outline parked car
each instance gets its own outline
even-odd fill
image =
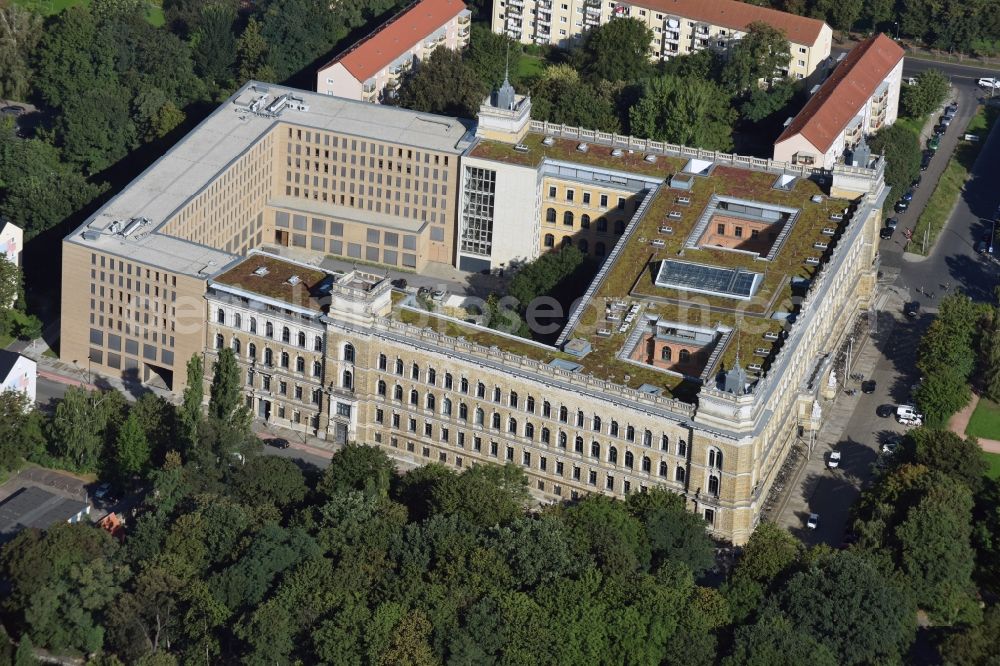
[[[819,519],[819,514],[814,513],[810,513],[807,519],[806,524],[807,528],[811,529],[815,529],[818,527]]]
[[[895,212],[900,213],[907,211],[909,206],[909,202],[901,200],[897,201],[894,207]]]
[[[887,226],[880,229],[880,239],[889,239],[893,236],[894,230],[893,228]]]
[[[832,451],[829,456],[827,464],[830,469],[835,469],[839,467],[841,460],[841,451]]]
[[[939,150],[940,144],[940,136],[933,136],[928,142],[928,149],[935,151]]]
[[[907,202],[911,202],[914,196],[914,192],[911,188],[901,195],[901,199]]]
[[[267,440],[267,444],[275,448],[280,449],[287,449],[291,446],[287,439],[275,437]]]
[[[862,393],[867,394],[872,394],[875,392],[877,384],[875,380],[869,380],[862,382],[861,387]]]
[[[933,129],[933,133],[936,138],[944,134],[947,128],[946,124],[938,124]]]
[[[94,491],[93,498],[104,505],[112,505],[118,502],[118,498],[114,488],[111,483],[103,483]]]
[[[957,102],[953,102],[946,107],[945,113],[954,116],[957,112],[959,106]]]
[[[925,151],[922,157],[920,170],[924,171],[928,168],[930,163],[933,156],[933,151]]]
[[[947,128],[953,120],[954,116],[942,115],[939,121],[939,127]],[[942,132],[943,134],[943,129]]]
[[[883,454],[891,455],[898,449],[899,445],[899,437],[893,437],[889,439],[882,445],[881,450]]]
[[[889,404],[884,404],[878,406],[876,410],[876,415],[881,418],[887,418],[891,416],[895,413],[896,406]]]
[[[18,105],[8,105],[0,109],[0,115],[8,115],[12,116],[17,117],[25,113],[26,111],[25,107]]]
[[[885,226],[891,229],[895,230],[898,225],[899,220],[895,217],[891,217],[886,220]]]
[[[988,242],[980,240],[976,243],[975,247],[975,251],[980,254],[985,253],[988,249]]]
[[[987,89],[1000,89],[1000,82],[995,78],[980,78],[977,82],[977,86]]]
[[[920,310],[920,303],[915,301],[904,304],[904,313],[907,317],[911,318],[915,318],[919,314]]]
[[[903,405],[899,405],[896,410],[896,417],[899,422],[908,425],[919,425],[922,423],[923,415],[916,411],[916,406],[905,404]]]
[[[916,189],[919,188],[922,178],[919,174],[910,186],[911,191]]]

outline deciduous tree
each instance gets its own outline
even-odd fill
[[[940,70],[928,69],[917,75],[915,84],[904,86],[901,91],[900,105],[905,115],[917,119],[922,119],[940,106],[947,96],[949,89],[949,83],[947,78]]]
[[[736,119],[736,112],[730,107],[729,98],[716,84],[707,81],[683,80],[669,75],[651,79],[645,84],[642,96],[637,104],[630,109],[629,116],[631,133],[638,136],[710,150],[730,150],[732,146],[732,127]]]
[[[394,104],[418,111],[470,118],[474,117],[489,90],[477,73],[463,58],[461,53],[447,49],[436,49],[400,84]]]
[[[22,100],[27,98],[31,82],[31,59],[42,32],[42,17],[30,9],[14,3],[0,5],[0,98]]]
[[[651,70],[650,57],[650,47],[653,37],[651,30],[640,20],[632,18],[611,21],[588,31],[585,37],[581,53],[584,58],[586,74],[591,78],[612,81],[632,81],[643,78]]]
[[[757,88],[762,81],[766,87],[770,88],[775,80],[781,76],[781,71],[787,69],[790,58],[790,45],[784,33],[779,29],[763,22],[753,22],[747,28],[746,34],[731,47],[730,53],[722,72],[722,78],[727,88],[735,95]]]
[[[912,130],[900,124],[894,124],[883,128],[873,135],[869,140],[869,144],[875,154],[882,155],[886,162],[885,173],[884,177],[886,184],[893,188],[894,192],[904,192],[917,177],[920,172],[921,152],[918,138]]]

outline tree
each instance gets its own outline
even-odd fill
[[[234,492],[246,502],[253,506],[271,505],[283,511],[297,504],[303,500],[308,490],[302,471],[292,460],[270,456],[253,456],[243,465],[238,468],[231,481]]]
[[[516,73],[524,49],[519,42],[506,35],[492,32],[488,27],[474,22],[467,51],[465,57],[468,64],[488,90],[494,90],[500,86],[507,72]]]
[[[730,53],[722,72],[722,79],[726,87],[734,94],[740,94],[756,88],[762,80],[767,88],[772,87],[774,81],[781,76],[781,71],[787,69],[790,58],[790,45],[785,35],[781,30],[763,22],[754,22],[749,24],[745,35],[731,47]]]
[[[491,527],[508,523],[522,514],[528,498],[527,477],[521,469],[511,464],[503,466],[484,464],[473,466],[458,475],[441,478],[431,491],[431,511],[436,514],[457,515],[474,525]]]
[[[577,71],[568,65],[555,65],[547,68],[539,81],[535,84],[532,99],[532,117],[550,122],[614,132],[620,131],[620,126],[610,89],[605,86],[596,86],[586,81],[581,80]]]
[[[476,72],[463,58],[461,53],[447,49],[436,49],[416,67],[414,72],[400,84],[394,104],[418,111],[464,117],[474,117],[489,90]]]
[[[652,553],[652,569],[657,569],[666,561],[683,562],[697,577],[715,564],[715,545],[706,533],[704,519],[686,509],[684,499],[677,494],[661,488],[654,488],[647,492],[630,495],[626,502],[629,511],[643,523]]]
[[[836,666],[839,662],[829,648],[810,635],[804,634],[797,630],[785,615],[772,609],[767,612],[754,623],[737,629],[733,653],[723,661],[724,666],[795,666],[808,663],[814,666]]]
[[[1000,401],[1000,307],[995,306],[990,313],[989,317],[984,321],[984,328],[981,341],[981,359],[984,396],[995,402]]]
[[[41,417],[34,409],[25,393],[10,389],[0,392],[0,471],[12,470],[21,458],[44,449],[45,441],[41,429]]]
[[[0,6],[0,99],[26,99],[31,86],[31,69],[30,62],[42,33],[42,18],[36,13],[17,4],[12,3]]]
[[[316,490],[326,497],[353,490],[361,492],[368,496],[387,497],[390,485],[395,475],[395,465],[380,448],[349,443],[345,447],[334,453]]]
[[[900,105],[905,115],[917,119],[922,119],[937,109],[946,98],[950,87],[948,79],[939,69],[928,69],[917,75],[915,84],[904,86],[901,91]]]
[[[250,17],[244,30],[236,43],[237,83],[242,84],[251,80],[270,82],[277,80],[275,73],[268,63],[268,45],[261,32],[261,26],[255,17]]]
[[[213,364],[213,376],[210,388],[210,394],[208,410],[209,415],[222,422],[228,422],[242,404],[241,387],[241,375],[233,349],[225,348],[219,351],[217,360]]]
[[[628,18],[611,21],[588,31],[585,37],[581,52],[585,64],[583,69],[591,79],[614,81],[631,81],[643,78],[651,69],[649,48],[653,38],[652,31],[642,22],[634,18]]]
[[[198,28],[193,37],[194,47],[194,61],[200,75],[219,87],[226,87],[231,82],[237,55],[237,45],[233,30],[233,25],[236,19],[236,7],[223,4],[211,4],[203,7]]]
[[[729,104],[728,96],[715,84],[707,81],[684,80],[669,75],[648,80],[644,86],[642,96],[637,104],[629,110],[630,132],[637,136],[711,150],[730,150],[732,146],[732,127],[736,119],[736,114]]]
[[[119,431],[115,442],[114,461],[116,474],[120,483],[127,486],[131,485],[136,476],[141,474],[148,468],[150,459],[150,448],[144,432],[134,412],[126,418]]]
[[[267,45],[268,63],[278,81],[282,81],[309,64],[320,54],[327,53],[333,45],[347,33],[345,26],[338,21],[339,4],[332,10],[329,3],[321,0],[270,0],[261,17],[261,33]]]
[[[882,155],[886,162],[884,178],[886,183],[896,192],[903,192],[915,181],[920,172],[921,152],[918,136],[910,129],[900,124],[894,124],[882,128],[868,139],[869,144],[875,154]]]
[[[196,353],[189,360],[186,367],[186,385],[184,389],[180,416],[185,432],[185,437],[189,447],[193,446],[197,439],[198,426],[203,419],[204,377],[202,358]]]
[[[832,555],[806,571],[793,575],[775,597],[774,602],[786,615],[797,633],[807,635],[828,649],[840,664],[861,664],[899,662],[914,638],[916,627],[916,611],[912,599],[894,578],[881,569],[871,557],[851,551],[843,551]]]
[[[41,663],[36,657],[34,645],[29,634],[25,632],[21,637],[12,662],[12,666],[36,666]]]
[[[572,531],[576,551],[591,557],[603,574],[610,576],[625,576],[637,571],[648,569],[651,559],[651,550],[646,531],[641,522],[629,513],[623,503],[617,502],[604,495],[586,495],[578,504],[568,507],[565,511],[565,521]]]
[[[1000,607],[995,604],[988,607],[984,613],[982,622],[962,629],[946,637],[939,652],[947,657],[947,663],[951,666],[995,666],[998,662],[996,651],[996,638],[1000,633]]]
[[[105,445],[112,443],[111,437],[116,430],[124,412],[124,397],[117,391],[99,392],[72,387],[66,393],[62,401],[57,405],[54,417],[50,423],[51,434],[49,440],[52,444],[53,452],[67,464],[78,470],[97,470]]]
[[[6,253],[0,256],[0,319],[11,309],[15,306],[23,290],[22,274],[20,268],[14,262],[7,258]]]
[[[798,90],[797,84],[792,81],[783,81],[774,85],[772,89],[754,88],[740,105],[740,116],[752,122],[759,122],[771,116],[787,106]]]
[[[983,487],[988,466],[982,455],[982,450],[973,438],[963,438],[951,431],[919,428],[909,432],[908,438],[912,443],[912,462],[944,473],[968,487],[973,494],[977,494]],[[908,446],[906,452],[911,450]]]

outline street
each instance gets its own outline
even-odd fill
[[[995,174],[1000,173],[1000,132],[994,131],[985,143],[962,196],[928,258],[903,253],[901,229],[912,228],[983,92],[975,86],[975,79],[983,75],[979,69],[907,59],[903,76],[912,76],[932,66],[943,71],[952,81],[959,107],[958,117],[949,128],[907,212],[899,215],[899,229],[892,239],[881,241],[880,250],[886,297],[878,314],[876,331],[858,354],[853,371],[877,382],[875,394],[848,396],[841,390],[832,405],[824,406],[825,423],[810,459],[800,468],[776,521],[808,544],[826,543],[835,547],[842,543],[850,521],[850,512],[862,489],[872,482],[885,438],[907,430],[892,417],[877,417],[876,408],[883,404],[897,405],[909,401],[919,374],[915,366],[918,341],[936,314],[941,298],[958,289],[979,301],[992,301],[1000,273],[995,256],[975,252],[974,245],[990,229],[1000,198]],[[904,316],[902,304],[914,300],[921,302],[921,314],[912,320]],[[828,468],[829,452],[839,450],[843,458],[837,470]],[[811,512],[821,515],[817,529],[806,529],[806,519]]]

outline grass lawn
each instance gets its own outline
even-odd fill
[[[988,439],[1000,440],[1000,405],[984,398],[979,401],[966,429],[966,434],[972,436]]]
[[[1000,111],[995,107],[979,107],[963,133],[975,134],[980,137],[980,141],[976,143],[961,141],[951,157],[926,206],[922,212],[914,229],[913,241],[908,249],[912,253],[925,254],[931,251],[937,236],[946,224],[966,182],[980,150],[990,130]],[[924,248],[925,229],[927,233],[927,244]]]
[[[89,0],[14,0],[15,3],[31,9],[44,16],[48,16],[57,14],[68,8],[79,5],[86,4]],[[151,25],[162,26],[165,21],[160,0],[150,0],[147,4],[146,18]]]
[[[0,334],[0,349],[4,349],[10,344],[14,341],[14,338],[8,335]]]
[[[1000,454],[983,452],[983,455],[989,466],[986,472],[987,477],[995,479],[1000,479]]]
[[[519,85],[526,83],[541,76],[546,66],[546,62],[544,57],[536,56],[527,54],[523,54],[519,59],[516,68],[513,73],[514,83]]]

